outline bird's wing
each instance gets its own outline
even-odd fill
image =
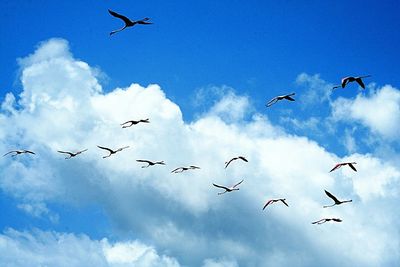
[[[183,168],[181,167],[179,167],[171,171],[171,173],[177,172],[179,170]]]
[[[23,150],[25,154],[26,153],[35,154],[33,151],[25,150]]]
[[[278,97],[275,97],[272,99],[268,102],[267,101],[266,107],[269,107],[276,103],[278,101]]]
[[[327,196],[330,198],[336,203],[340,202],[334,195],[329,192],[325,190],[324,190]]]
[[[83,150],[76,152],[79,154],[87,151],[89,149],[85,149]]]
[[[231,159],[225,163],[225,170],[234,159],[235,161],[235,158],[233,158]]]
[[[135,160],[138,162],[142,162],[152,164],[150,163],[154,163],[148,160]]]
[[[263,211],[269,204],[273,203],[273,200],[270,200],[266,202],[263,208]]]
[[[342,86],[340,85],[336,86],[335,85],[332,89],[340,88]]]
[[[285,199],[280,199],[280,201],[288,207],[290,206],[286,203]]]
[[[132,121],[127,121],[121,124],[119,125],[129,124],[127,123],[132,123]]]
[[[97,145],[98,148],[109,151],[111,153],[115,152],[111,149],[106,147],[98,146]]]
[[[124,16],[113,11],[109,9],[108,8],[109,13],[113,16],[123,20],[126,23],[124,24],[128,24],[132,22],[130,19],[125,16]]]
[[[7,155],[12,153],[16,153],[18,151],[13,150],[15,151],[10,151],[3,155],[3,157]]]
[[[342,79],[341,87],[344,88],[348,82],[349,80],[349,78],[347,77]]]
[[[229,190],[227,187],[219,185],[213,183],[214,186],[220,188],[227,190]]]
[[[73,153],[72,152],[62,151],[57,151],[57,152],[71,155],[71,157]]]
[[[333,167],[335,168],[333,168],[329,171],[331,172],[341,167],[343,165],[339,163],[340,164],[337,164]]]
[[[353,170],[357,172],[357,170],[353,164],[352,163],[348,163],[348,166],[353,169]]]
[[[232,188],[234,188],[241,184],[244,180],[241,180],[241,181],[234,185]]]
[[[363,89],[365,89],[365,85],[362,80],[361,78],[357,78],[356,81]]]
[[[312,224],[318,224],[326,219],[320,219],[320,220],[312,222]]]

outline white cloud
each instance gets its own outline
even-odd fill
[[[180,266],[176,259],[163,255],[159,255],[153,247],[147,246],[137,241],[117,242],[111,242],[106,239],[98,240],[93,240],[85,235],[77,235],[65,233],[48,232],[39,230],[21,232],[10,228],[5,233],[0,235],[0,265],[17,267],[22,266],[52,266],[56,267],[61,266],[77,267],[80,266],[94,266],[127,267],[131,266],[140,267],[176,267]]]
[[[37,154],[3,159],[0,163],[0,187],[25,205],[34,204],[46,213],[47,203],[77,204],[82,205],[94,203],[102,207],[118,229],[117,233],[134,233],[136,238],[148,240],[160,251],[166,250],[183,264],[193,266],[204,264],[247,265],[259,266],[266,262],[280,266],[339,266],[388,266],[399,258],[397,229],[399,216],[392,214],[390,202],[399,200],[398,186],[400,174],[398,168],[371,155],[353,154],[342,159],[305,137],[291,135],[270,123],[267,117],[252,113],[251,121],[242,120],[244,114],[241,109],[251,109],[250,101],[245,97],[231,93],[211,106],[208,111],[191,123],[185,123],[178,105],[170,101],[158,85],[141,86],[137,84],[103,93],[91,67],[73,58],[65,41],[55,39],[42,44],[35,53],[21,60],[23,90],[16,104],[11,95],[3,106],[4,113],[0,117],[2,124],[14,126],[0,132],[0,151],[21,147],[34,150]],[[105,258],[118,264],[144,257],[154,258],[158,253],[130,242],[124,245],[109,245]],[[355,198],[353,203],[336,209],[321,209],[327,200],[322,189],[328,189],[339,196]],[[211,183],[232,184],[244,178],[240,191],[220,196]],[[357,161],[358,173],[345,169],[332,173],[327,172],[336,162],[349,159]],[[345,219],[343,224],[316,227],[309,222],[324,216],[337,216]],[[114,148],[128,145],[131,147],[107,159],[101,159],[103,153],[95,145],[102,145]],[[261,208],[266,199],[275,197],[286,197],[291,207],[273,205],[263,212]],[[135,159],[166,160],[167,165],[141,169]],[[139,124],[131,128],[123,129],[118,125],[128,119],[150,118],[150,124]],[[90,149],[76,158],[67,160],[55,150],[76,150],[85,148]],[[174,167],[196,164],[202,169],[180,174],[170,174]],[[250,163],[235,162],[225,170],[223,162],[236,155],[245,155]],[[135,253],[129,253],[131,246],[135,247]]]

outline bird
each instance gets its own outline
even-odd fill
[[[121,124],[119,124],[123,127],[121,128],[126,128],[130,127],[139,123],[150,123],[149,119],[147,118],[148,119],[134,120],[130,120],[125,122]]]
[[[135,160],[138,162],[146,163],[149,164],[141,167],[142,168],[148,168],[146,167],[157,165],[155,164],[161,165],[165,165],[164,161],[160,161],[154,162],[147,160]]]
[[[27,154],[27,153],[31,154],[35,154],[34,152],[27,150],[12,150],[14,151],[10,151],[4,154],[3,157],[9,154],[14,153],[14,154],[10,156],[14,157],[21,154]]]
[[[265,204],[263,208],[263,210],[269,205],[274,203],[280,201],[288,207],[290,206],[286,203],[286,199],[280,198],[282,199],[274,199],[268,200]]]
[[[76,152],[60,151],[61,150],[56,151],[60,153],[68,154],[67,158],[66,156],[65,159],[69,159],[78,155],[88,150],[89,149],[86,149]]]
[[[218,193],[218,195],[219,195],[223,194],[227,192],[231,192],[237,190],[239,190],[239,188],[236,188],[237,186],[241,184],[244,180],[241,180],[241,181],[234,185],[230,187],[229,187],[218,185],[214,183],[212,184],[216,187],[221,188],[226,190],[223,192]]]
[[[145,25],[152,24],[154,24],[150,22],[146,22],[151,18],[145,17],[144,19],[133,21],[128,18],[109,9],[108,10],[111,15],[124,21],[125,25],[121,28],[110,32],[110,36],[125,29],[125,28],[135,26],[133,25],[140,24]]]
[[[364,78],[371,77],[371,75],[367,75],[363,76],[355,77],[350,76],[346,77],[341,80],[341,85],[334,86],[333,89],[340,88],[338,87],[345,88],[346,85],[351,82],[356,82],[364,89],[365,89],[365,85],[362,80]]]
[[[190,167],[179,167],[171,171],[171,173],[181,173],[188,170],[195,169],[200,169],[200,167],[192,165],[188,166]]]
[[[107,150],[110,154],[106,156],[103,156],[103,158],[106,158],[111,156],[111,155],[121,151],[124,149],[129,148],[129,146],[122,147],[115,150],[110,149],[110,148],[100,146],[96,146],[99,148],[105,150]]]
[[[326,222],[332,221],[337,222],[342,222],[342,220],[338,218],[323,218],[325,219],[321,219],[317,221],[312,222],[312,224],[322,224]]]
[[[278,96],[275,97],[268,102],[266,104],[267,107],[269,107],[276,103],[277,102],[284,99],[291,101],[295,101],[295,99],[290,96],[292,96],[296,95],[294,94],[296,93],[290,93],[292,94],[289,94]]]
[[[239,157],[235,157],[231,159],[230,160],[225,162],[225,169],[227,168],[232,161],[240,159],[246,162],[248,162],[248,161],[245,157],[241,156],[237,156]]]
[[[331,172],[340,168],[343,166],[347,165],[356,172],[357,172],[357,170],[354,165],[354,164],[358,164],[355,162],[346,162],[344,163],[339,163],[334,166],[330,171]]]
[[[348,200],[342,201],[338,200],[335,196],[326,190],[324,190],[327,196],[332,199],[335,203],[331,205],[325,206],[322,207],[324,208],[331,207],[337,205],[339,205],[345,203],[352,202],[352,200]]]

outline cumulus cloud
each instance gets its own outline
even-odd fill
[[[166,251],[186,266],[261,266],[267,263],[272,266],[382,266],[391,264],[399,259],[398,215],[392,213],[392,200],[398,201],[399,168],[368,154],[354,154],[341,158],[307,137],[292,135],[271,124],[266,116],[250,111],[251,119],[245,120],[236,107],[252,110],[251,103],[246,97],[232,93],[220,99],[194,121],[185,123],[179,106],[168,98],[156,83],[145,87],[135,84],[104,93],[96,77],[96,73],[87,63],[74,59],[65,40],[53,39],[40,45],[32,55],[20,60],[23,91],[18,98],[9,94],[2,106],[0,122],[13,127],[0,129],[0,150],[20,147],[34,150],[38,154],[4,159],[0,162],[1,189],[21,202],[21,208],[37,215],[48,215],[48,203],[61,203],[81,206],[94,203],[103,208],[117,230],[116,234],[131,235],[152,245],[159,251]],[[109,250],[103,257],[118,264],[135,259],[137,251],[149,251],[135,244],[107,245]],[[353,197],[354,203],[339,208],[321,209],[322,205],[327,201],[322,189],[327,189],[344,198]],[[359,168],[358,174],[346,169],[329,174],[329,170],[337,161],[356,160]],[[231,185],[244,178],[240,191],[219,196],[212,183]],[[335,215],[344,219],[343,224],[318,226],[310,225],[311,220]],[[96,144],[114,148],[129,145],[129,148],[105,160]],[[275,197],[286,197],[290,207],[274,205],[262,213],[261,209],[266,199]],[[166,160],[167,165],[141,169],[134,159]],[[78,150],[88,148],[88,152],[67,161],[56,150]],[[150,124],[140,124],[123,130],[119,124],[128,119],[150,118]],[[202,169],[180,174],[170,174],[173,168],[195,164]],[[223,162],[236,155],[247,156],[249,163],[235,162],[225,170]],[[132,245],[136,252],[126,256]],[[154,250],[150,255],[158,255]]]

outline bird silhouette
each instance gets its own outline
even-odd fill
[[[195,169],[199,169],[201,168],[193,165],[188,166],[190,167],[179,167],[171,171],[171,173],[181,173],[188,170]]]
[[[10,156],[13,157],[14,157],[21,154],[35,154],[34,152],[27,150],[14,150],[10,151],[4,154],[3,157],[10,154],[14,153],[14,154]]]
[[[114,154],[123,150],[127,148],[129,148],[129,146],[122,147],[115,150],[110,149],[110,148],[99,146],[97,146],[98,148],[108,151],[110,154],[106,156],[103,156],[103,158],[105,158],[109,157]]]
[[[213,183],[214,186],[220,188],[224,189],[226,191],[218,193],[218,195],[221,195],[227,192],[230,192],[235,191],[240,189],[235,187],[237,187],[237,186],[241,184],[244,180],[241,180],[241,181],[234,185],[230,187],[222,186],[223,185],[218,185]]]
[[[141,24],[143,25],[154,24],[150,22],[146,22],[150,19],[146,17],[146,18],[143,19],[134,21],[131,20],[127,17],[117,13],[109,9],[108,8],[109,13],[113,16],[122,20],[126,24],[121,28],[110,32],[110,36],[125,29],[126,28],[131,27],[137,24]]]
[[[269,107],[276,103],[277,102],[284,99],[287,100],[291,101],[295,101],[295,99],[290,96],[292,96],[296,95],[295,94],[295,93],[290,93],[292,94],[289,94],[278,96],[275,97],[268,102],[266,104],[267,107]]]
[[[134,120],[130,120],[125,122],[121,124],[119,124],[123,127],[121,128],[126,128],[130,127],[139,123],[150,123],[149,119],[147,118],[148,119]]]
[[[330,171],[331,172],[336,170],[342,167],[343,166],[347,165],[353,170],[356,172],[357,172],[357,170],[354,165],[354,164],[358,164],[355,162],[346,162],[344,163],[339,163],[334,166]]]
[[[141,167],[142,168],[146,168],[150,166],[153,166],[158,164],[159,165],[167,165],[163,162],[165,161],[158,161],[154,162],[149,160],[135,160],[138,162],[145,163],[149,164]]]
[[[341,85],[334,86],[333,89],[340,88],[345,88],[346,85],[351,82],[356,82],[364,89],[365,89],[365,85],[362,80],[364,78],[371,77],[371,75],[368,75],[364,76],[354,77],[350,76],[346,77],[341,80]]]
[[[352,200],[348,200],[342,201],[338,200],[335,196],[326,190],[324,190],[327,196],[332,199],[335,203],[331,205],[325,206],[322,207],[324,208],[331,207],[337,205],[339,205],[345,203],[352,202]]]
[[[282,198],[278,199],[272,199],[267,201],[263,207],[263,210],[269,205],[274,203],[280,201],[288,207],[290,206],[286,203],[286,199]]]
[[[247,162],[249,161],[244,157],[242,156],[237,156],[239,157],[235,157],[231,159],[230,160],[225,162],[225,169],[228,167],[231,162],[239,159],[244,161]]]
[[[317,221],[312,222],[312,224],[321,224],[331,221],[338,222],[342,222],[342,220],[338,218],[324,218],[322,219],[321,219]]]
[[[62,151],[58,150],[57,152],[65,154],[68,154],[67,158],[66,156],[65,159],[69,159],[78,155],[88,150],[89,149],[86,149],[76,152]]]

